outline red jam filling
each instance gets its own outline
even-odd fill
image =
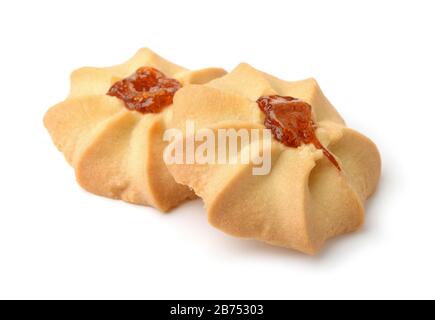
[[[115,83],[106,94],[116,97],[124,101],[125,106],[130,110],[134,110],[143,113],[156,113],[160,112],[166,107],[173,103],[173,97],[176,91],[181,88],[181,83],[174,79],[166,77],[163,73],[156,69],[151,67],[141,67],[132,75]]]
[[[304,144],[312,144],[317,148],[323,151],[326,158],[340,171],[342,171],[336,159],[319,141],[315,134],[316,125],[312,119],[311,112],[311,106],[307,103],[301,100],[287,96],[272,95],[270,96],[262,96],[257,100],[257,104],[266,116],[264,124],[266,128],[270,129],[277,140],[287,146],[296,148]]]

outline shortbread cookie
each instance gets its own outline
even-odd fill
[[[259,144],[262,152],[269,152],[271,156],[271,171],[266,175],[253,175],[254,162],[230,164],[214,163],[169,163],[168,167],[177,182],[190,187],[204,200],[210,224],[229,234],[240,237],[257,239],[273,245],[295,249],[310,254],[318,252],[327,239],[359,229],[364,222],[364,201],[375,191],[380,175],[380,156],[376,147],[368,138],[347,127],[341,117],[324,95],[314,79],[290,82],[284,81],[257,70],[246,64],[241,64],[229,74],[204,85],[189,85],[178,91],[174,101],[171,126],[185,132],[186,118],[195,122],[195,133],[216,132],[220,129],[270,129],[271,143]],[[193,133],[185,133],[179,144],[183,145],[192,138]],[[247,152],[249,146],[237,145],[240,158]]]
[[[162,140],[167,120],[170,115],[173,96],[178,89],[187,84],[201,84],[225,74],[223,69],[212,68],[195,71],[190,71],[165,60],[148,49],[141,49],[136,55],[125,63],[117,66],[105,68],[83,68],[73,72],[71,76],[71,90],[67,99],[51,108],[45,115],[44,122],[55,144],[75,170],[78,183],[85,189],[96,194],[137,204],[148,205],[166,211],[194,195],[188,188],[177,184],[167,170],[161,155],[166,144]]]

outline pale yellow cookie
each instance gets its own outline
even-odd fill
[[[368,138],[347,127],[341,117],[324,95],[314,79],[290,82],[284,81],[257,70],[246,64],[241,64],[229,74],[203,85],[189,85],[178,91],[172,108],[173,114],[170,127],[185,129],[186,119],[194,120],[196,133],[205,129],[216,131],[223,128],[264,128],[265,115],[256,102],[259,97],[272,95],[289,96],[303,100],[312,106],[312,117],[316,124],[315,136],[335,158],[340,170],[327,159],[322,151],[310,144],[304,144],[296,148],[288,147],[273,137],[270,150],[263,150],[271,153],[272,168],[268,175],[253,175],[254,163],[244,164],[169,164],[168,168],[177,182],[190,187],[204,200],[210,223],[225,232],[238,237],[258,239],[273,245],[295,249],[311,255],[319,251],[327,239],[359,229],[364,222],[364,201],[375,191],[380,175],[381,160],[377,148]],[[239,154],[246,151],[240,147]],[[184,135],[186,142],[189,137]]]
[[[129,110],[121,99],[106,94],[113,84],[133,74],[140,67],[151,67],[157,69],[168,77],[178,80],[183,86],[192,83],[201,84],[225,74],[223,69],[212,68],[195,71],[189,71],[162,58],[148,49],[140,49],[136,55],[125,63],[114,67],[102,68],[82,68],[72,73],[70,94],[66,100],[49,109],[44,118],[44,123],[58,149],[64,154],[67,161],[74,167],[78,183],[85,189],[96,194],[133,203],[152,206],[164,211],[168,210],[186,199],[195,197],[189,188],[176,183],[164,164],[162,154],[165,144],[162,139],[167,120],[171,114],[171,106],[166,107],[159,113],[145,113]]]

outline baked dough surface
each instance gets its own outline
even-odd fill
[[[96,194],[137,204],[152,206],[166,212],[184,200],[196,196],[187,187],[177,184],[169,173],[163,161],[162,154],[166,144],[162,139],[171,112],[171,106],[165,108],[160,114],[144,114],[128,110],[118,98],[105,95],[110,87],[117,81],[129,76],[139,68],[145,66],[153,67],[163,72],[166,76],[177,79],[184,85],[192,83],[201,84],[225,74],[223,69],[211,68],[194,71],[189,71],[162,58],[148,49],[140,49],[137,54],[125,63],[117,66],[105,68],[82,68],[72,72],[70,93],[66,100],[50,108],[44,118],[44,123],[55,144],[75,170],[77,181],[85,189]]]
[[[273,139],[271,147],[272,167],[270,174],[262,176],[252,174],[253,163],[232,165],[212,164],[172,164],[167,166],[177,182],[190,187],[203,199],[207,210],[209,223],[227,233],[239,237],[257,239],[273,245],[295,249],[308,254],[315,254],[321,249],[327,239],[359,229],[364,221],[364,202],[375,190],[380,176],[381,162],[377,148],[369,139],[346,126],[342,118],[324,95],[314,79],[289,82],[281,80],[255,69],[247,64],[240,64],[235,70],[223,77],[214,80],[204,85],[189,85],[177,92],[172,110],[171,126],[183,130],[186,119],[195,120],[196,130],[207,128],[214,130],[222,128],[264,128],[264,117],[255,100],[264,95],[275,95],[290,96],[304,100],[312,106],[314,119],[317,124],[316,134],[322,144],[337,158],[342,171],[337,170],[324,156],[322,152],[311,145],[303,145],[298,148],[290,148]]]

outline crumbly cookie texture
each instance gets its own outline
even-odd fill
[[[338,161],[341,171],[332,165],[321,151],[310,145],[303,145],[298,148],[288,147],[273,139],[271,147],[272,167],[270,174],[261,176],[252,174],[253,164],[224,165],[220,164],[173,164],[167,166],[177,182],[190,187],[204,200],[210,223],[225,232],[238,237],[257,239],[273,245],[294,249],[309,254],[315,254],[321,249],[327,239],[359,229],[364,221],[364,201],[375,191],[380,175],[381,160],[377,148],[369,139],[346,126],[342,118],[324,95],[314,79],[290,82],[284,81],[255,69],[247,64],[242,64],[225,76],[203,85],[189,85],[179,90],[174,100],[171,127],[183,129],[185,119],[194,119],[197,131],[206,128],[217,130],[221,128],[264,128],[265,117],[255,101],[261,96],[268,95],[292,96],[312,105],[312,116],[316,123],[316,136]]]
[[[55,144],[75,170],[77,181],[85,189],[96,194],[137,204],[152,206],[166,212],[184,200],[195,197],[195,194],[187,187],[177,184],[166,168],[161,155],[166,144],[162,139],[167,122],[171,115],[171,105],[159,113],[141,113],[127,109],[122,100],[106,94],[114,83],[129,76],[141,67],[152,67],[177,80],[183,85],[194,83],[201,84],[225,74],[223,69],[211,68],[194,71],[189,71],[162,58],[148,49],[140,49],[137,54],[125,63],[117,66],[105,68],[82,68],[73,72],[71,76],[71,90],[67,99],[49,109],[44,118],[44,123]]]

